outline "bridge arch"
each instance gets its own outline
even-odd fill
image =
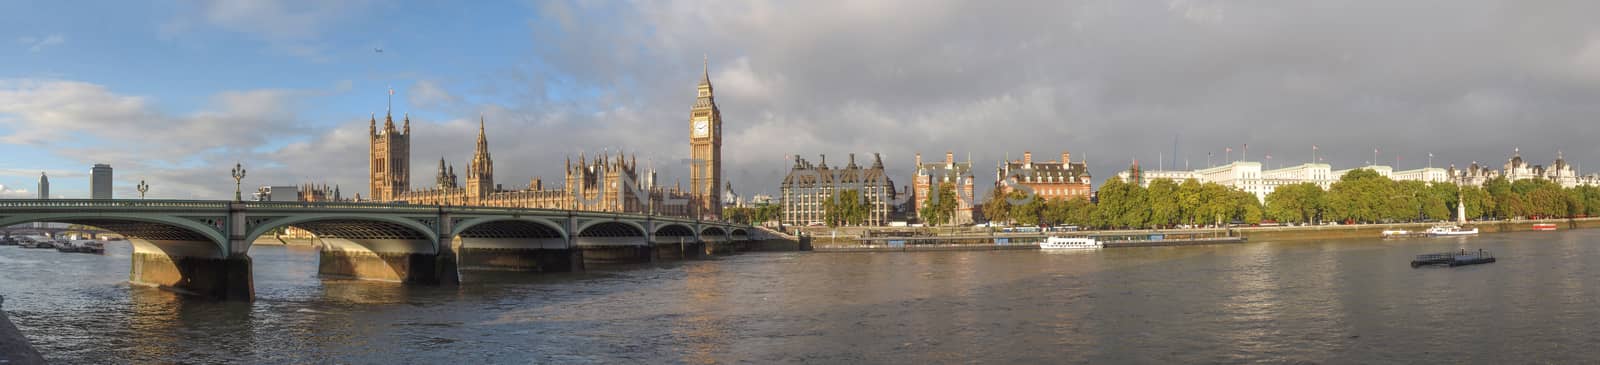
[[[291,216],[270,221],[250,230],[244,241],[247,245],[266,233],[278,228],[292,226],[306,230],[322,238],[411,241],[413,247],[420,253],[437,254],[437,246],[431,243],[438,241],[438,237],[433,228],[415,220],[398,217],[350,215],[344,214],[305,214]],[[426,241],[426,246],[420,243]]]
[[[457,224],[450,239],[458,255],[459,268],[469,270],[540,272],[568,272],[582,267],[582,257],[568,243],[568,236],[558,223],[539,218],[511,217],[483,217],[467,220]]]
[[[581,225],[576,229],[577,233],[574,237],[616,237],[645,236],[646,231],[645,227],[633,221],[617,220],[605,220],[601,221],[593,221]]]
[[[747,230],[743,228],[735,228],[729,231],[729,236],[737,240],[748,240],[749,234]]]
[[[562,225],[548,219],[525,217],[484,217],[466,220],[454,226],[450,236],[460,236],[470,230],[483,231],[490,230],[503,232],[496,235],[515,234],[511,232],[504,232],[509,229],[518,229],[511,227],[505,227],[507,223],[522,223],[531,224],[530,229],[538,230],[540,229],[552,231],[560,238],[565,239],[569,238],[570,233],[562,229]],[[524,231],[528,233],[535,233],[538,238],[549,237],[546,232]],[[483,234],[495,234],[485,232]]]
[[[690,227],[686,225],[673,223],[658,226],[653,234],[657,237],[688,237],[692,238],[696,236],[694,230]]]
[[[710,226],[702,229],[700,234],[703,239],[714,239],[712,238],[720,239],[727,238],[728,234],[722,227],[714,226]]]
[[[210,224],[198,220],[176,216],[123,213],[48,213],[0,217],[0,227],[8,227],[13,225],[38,222],[47,222],[77,224],[98,227],[124,236],[136,243],[136,249],[159,249],[163,251],[182,251],[187,256],[215,258],[222,258],[228,255],[227,239],[222,230],[223,217],[215,217],[216,221]]]

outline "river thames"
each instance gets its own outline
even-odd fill
[[[257,301],[250,303],[189,300],[159,290],[128,285],[129,247],[113,243],[105,256],[0,247],[0,293],[12,318],[52,363],[250,362],[429,363],[941,363],[978,361],[996,363],[1231,363],[1254,362],[1370,363],[1579,363],[1600,357],[1600,230],[1495,234],[1466,238],[1260,242],[1232,245],[1113,249],[1086,252],[754,253],[696,261],[599,269],[577,274],[466,274],[461,287],[432,287],[316,278],[317,254],[309,247],[256,246],[253,250]],[[1500,262],[1467,267],[1412,269],[1407,262],[1415,254],[1461,248],[1492,250]]]

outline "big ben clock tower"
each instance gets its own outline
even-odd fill
[[[691,110],[690,120],[691,164],[691,188],[698,206],[695,210],[699,217],[710,219],[721,219],[721,188],[723,180],[721,170],[722,121],[719,110],[714,100],[713,88],[709,80],[708,62],[704,65],[702,79],[697,86],[697,98]]]

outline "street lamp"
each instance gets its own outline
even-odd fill
[[[145,197],[146,193],[149,189],[148,184],[142,179],[136,187],[136,188],[140,195],[142,201]]]
[[[236,165],[231,172],[231,176],[235,179],[236,183],[235,202],[242,201],[242,196],[240,191],[241,181],[246,175],[246,171],[240,163],[236,163]]]

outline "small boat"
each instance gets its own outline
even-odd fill
[[[79,247],[79,252],[97,254],[104,254],[105,250],[104,243],[98,240],[83,240]]]
[[[1425,234],[1421,232],[1416,232],[1405,230],[1385,230],[1381,232],[1381,238],[1398,238],[1413,237],[1422,236]]]
[[[1436,237],[1443,236],[1465,236],[1476,235],[1480,232],[1477,228],[1465,229],[1456,225],[1440,225],[1429,228],[1426,232],[1427,235]]]
[[[1103,244],[1091,238],[1083,237],[1060,237],[1050,236],[1038,246],[1042,249],[1048,250],[1069,249],[1094,249],[1103,248]]]
[[[1532,229],[1536,231],[1554,231],[1557,229],[1557,225],[1553,223],[1537,223],[1532,225]]]
[[[49,238],[38,236],[24,236],[18,240],[20,248],[44,248],[46,249],[55,247]]]
[[[1490,252],[1480,249],[1475,252],[1470,252],[1463,249],[1458,252],[1451,252],[1424,254],[1416,256],[1410,263],[1413,268],[1424,266],[1447,266],[1451,267],[1469,265],[1483,264],[1496,262],[1496,258]]]

